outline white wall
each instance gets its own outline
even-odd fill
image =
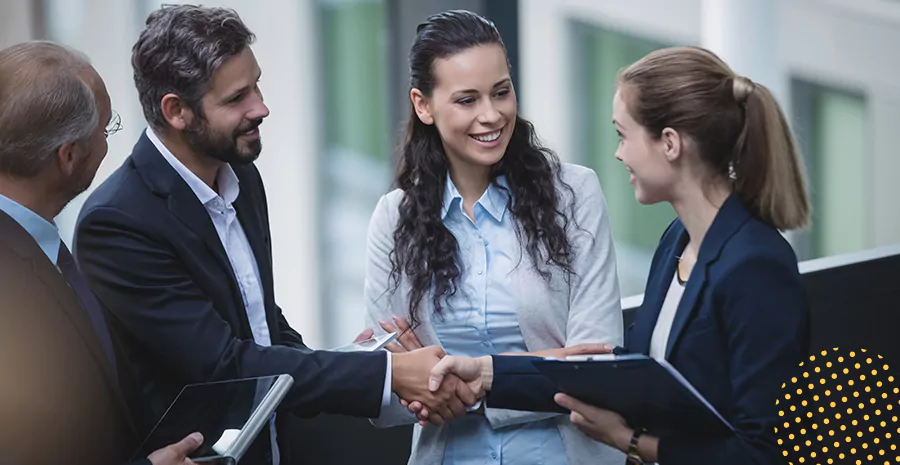
[[[32,19],[35,13],[32,0],[3,0],[2,7],[0,7],[0,37],[0,49],[4,48],[13,44],[28,40],[33,38],[35,34],[33,27],[34,23]]]
[[[99,169],[92,188],[96,186],[121,164],[130,152],[145,124],[134,87],[130,65],[130,50],[137,37],[136,14],[133,3],[114,0],[48,0],[44,3],[48,15],[52,16],[47,29],[48,37],[86,53],[95,68],[104,80],[111,99],[112,108],[122,116],[123,129],[108,139],[109,151]],[[91,189],[72,201],[56,220],[63,240],[70,246],[77,215]],[[100,23],[104,27],[94,27]]]
[[[738,75],[751,76],[753,81],[765,85],[778,99],[785,100],[786,92],[789,82],[781,68],[778,54],[776,53],[779,37],[777,0],[703,0],[701,5],[702,35],[701,45],[715,53]]]

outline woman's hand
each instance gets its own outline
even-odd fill
[[[399,333],[397,340],[384,347],[391,352],[396,353],[409,352],[424,347],[418,339],[405,318],[394,315],[391,322],[379,320],[379,324],[386,332],[390,333],[395,332]]]
[[[585,403],[565,394],[559,393],[553,397],[557,404],[571,411],[570,420],[583,434],[597,441],[627,453],[634,430],[630,428],[622,416],[614,412],[596,407]],[[644,462],[653,462],[657,461],[658,439],[647,435],[642,435],[638,447],[638,452]]]
[[[582,355],[605,354],[612,353],[615,347],[609,344],[597,343],[585,343],[569,347],[557,348],[525,353],[502,353],[503,356],[533,356],[537,357],[563,359],[568,356],[575,355]]]
[[[565,394],[560,393],[553,396],[557,404],[571,411],[570,420],[579,430],[590,438],[621,450],[627,451],[633,431],[627,424],[623,417],[614,412],[595,407]]]

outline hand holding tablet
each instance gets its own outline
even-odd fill
[[[134,457],[147,457],[153,452],[180,441],[193,432],[200,432],[203,437],[202,442],[188,457],[196,463],[232,465],[240,461],[250,445],[269,420],[293,383],[293,377],[284,375],[197,384],[185,386],[138,450]]]

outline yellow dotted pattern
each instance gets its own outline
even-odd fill
[[[830,351],[824,350],[801,363],[798,375],[782,385],[782,394],[776,402],[778,409],[778,422],[775,430],[777,441],[786,463],[791,465],[883,463],[887,464],[900,464],[900,383],[890,372],[890,367],[882,356],[870,354],[864,349],[856,351],[841,351],[837,348]]]

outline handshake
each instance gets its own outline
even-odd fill
[[[395,318],[395,323],[379,322],[386,331],[401,333],[397,341],[386,347],[392,352],[391,387],[411,413],[415,414],[422,425],[429,424],[439,426],[457,417],[465,415],[490,391],[493,378],[493,363],[491,355],[474,358],[449,356],[438,346],[423,347],[403,318]],[[502,354],[507,355],[563,358],[570,355],[608,353],[613,348],[606,344],[582,344],[577,346],[545,350],[532,353]],[[484,407],[483,403],[473,413],[483,413]]]
[[[484,377],[483,366],[491,367],[490,357],[475,359],[460,357],[446,357],[444,352],[439,346],[430,346],[392,354],[392,390],[419,420],[423,424],[427,422],[439,426],[455,418],[463,415],[483,397],[486,392],[484,379],[490,379],[490,374]],[[449,365],[442,360],[465,362]]]

